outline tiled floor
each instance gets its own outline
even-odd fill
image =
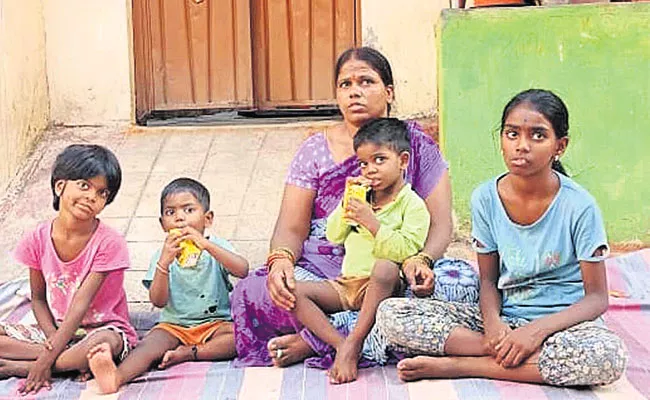
[[[127,128],[123,127],[57,128],[45,133],[44,137],[13,183],[5,193],[0,193],[0,282],[27,275],[25,269],[12,262],[9,252],[24,232],[30,230],[39,222],[54,217],[49,181],[51,164],[56,156],[66,145],[73,143],[97,143],[105,145],[115,152],[123,168],[123,183],[116,200],[99,215],[106,222],[126,235],[133,266],[127,274],[126,285],[129,302],[145,302],[148,297],[140,282],[146,270],[150,256],[165,238],[158,222],[160,193],[165,184],[176,177],[185,176],[199,179],[210,190],[212,199],[211,206],[215,214],[214,232],[230,241],[255,266],[265,259],[269,240],[281,200],[284,176],[293,154],[304,138],[314,131],[331,124],[331,121],[272,126],[167,128]],[[453,244],[450,253],[462,256],[468,254],[466,246],[461,242]]]

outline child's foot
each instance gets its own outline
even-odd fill
[[[290,334],[268,340],[267,348],[274,366],[279,367],[285,367],[302,361],[314,353],[313,351],[300,335],[296,334]]]
[[[92,378],[93,377],[91,372],[89,371],[80,371],[79,375],[77,375],[74,379],[74,381],[79,382],[86,382]]]
[[[330,383],[336,384],[340,384],[354,381],[357,377],[357,366],[361,349],[361,345],[350,341],[351,340],[346,340],[337,351],[334,363],[328,372],[330,379]]]
[[[113,358],[110,346],[108,343],[102,343],[92,348],[91,348],[87,355],[90,369],[95,378],[99,387],[100,393],[105,394],[114,393],[118,391],[120,385],[118,381],[117,368]]]
[[[442,357],[418,356],[417,357],[404,359],[397,364],[398,377],[404,381],[410,381],[429,378],[445,378],[458,377],[458,372],[456,366],[455,359],[451,357]]]
[[[32,362],[11,360],[0,359],[0,379],[5,379],[11,377],[27,377]]]
[[[175,349],[166,351],[158,367],[160,369],[165,369],[174,365],[184,362],[188,361],[193,360],[193,355],[190,346],[186,346],[180,345]]]

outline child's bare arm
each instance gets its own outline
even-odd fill
[[[484,323],[484,331],[485,329],[484,341],[491,355],[497,355],[496,347],[511,330],[510,327],[501,320],[502,296],[497,287],[499,272],[500,257],[497,251],[488,253],[477,253],[477,257],[480,271],[480,285],[479,304]]]
[[[167,304],[169,296],[169,268],[181,250],[180,243],[183,240],[183,236],[173,235],[170,234],[166,237],[157,265],[152,282],[149,289],[149,294],[150,300],[154,306],[161,308]]]
[[[585,321],[590,321],[598,317],[605,312],[608,306],[608,297],[606,273],[604,261],[594,262],[581,261],[580,265],[584,287],[585,295],[581,300],[561,311],[535,320],[529,324],[514,330],[502,340],[497,349],[496,361],[505,367],[517,367],[535,351],[539,349],[546,338],[555,333]]]
[[[486,325],[495,324],[501,321],[502,296],[497,287],[497,283],[500,274],[499,269],[500,257],[496,251],[489,253],[477,253],[477,258],[479,267],[480,287],[479,303],[483,319]]]
[[[249,263],[244,257],[227,250],[208,240],[206,241],[204,249],[213,257],[218,261],[233,275],[239,278],[243,278],[248,275],[249,267]]]
[[[46,299],[46,284],[41,270],[30,269],[30,284],[32,299],[32,309],[38,325],[44,333],[47,338],[49,338],[55,333],[57,329],[54,322],[54,319]]]
[[[105,280],[107,273],[101,272],[91,272],[83,281],[80,287],[74,296],[71,304],[65,315],[63,321],[57,330],[50,338],[51,351],[43,352],[36,362],[43,362],[52,365],[65,348],[77,329],[78,329],[96,294]]]
[[[43,351],[32,365],[30,366],[27,378],[21,385],[18,390],[22,395],[32,392],[36,393],[43,387],[50,387],[50,382],[52,367],[59,356],[63,352],[74,333],[78,328],[92,301],[95,295],[105,280],[106,273],[96,272],[91,272],[84,280],[76,293],[60,327],[55,331],[48,341],[48,351]]]
[[[218,261],[233,275],[240,278],[245,278],[248,274],[249,264],[247,260],[241,256],[225,249],[214,243],[205,237],[199,232],[190,226],[186,226],[181,231],[181,240],[188,239],[192,240],[200,249],[205,250]]]
[[[169,264],[165,265],[158,261],[159,268],[164,268],[165,273],[158,269],[155,271],[153,279],[149,289],[149,297],[152,304],[157,307],[160,308],[164,307],[168,302],[169,290],[169,278],[168,274]]]

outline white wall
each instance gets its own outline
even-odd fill
[[[395,81],[396,93],[395,115],[404,117],[423,116],[434,116],[437,108],[437,78],[436,73],[437,63],[435,31],[441,10],[448,7],[449,2],[440,0],[361,0],[362,8],[361,12],[363,44],[370,46],[382,52],[390,61]]]
[[[32,148],[48,124],[49,112],[46,72],[45,39],[42,0],[0,0],[0,193],[2,193],[10,178],[14,176],[20,163]]]
[[[54,124],[81,125],[106,124],[118,121],[129,121],[131,114],[130,52],[129,38],[130,0],[43,0],[45,15],[47,70],[51,107],[51,119]]]

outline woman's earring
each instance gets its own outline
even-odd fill
[[[554,161],[557,162],[559,161],[560,157],[559,153],[558,155],[557,153],[554,157]]]

